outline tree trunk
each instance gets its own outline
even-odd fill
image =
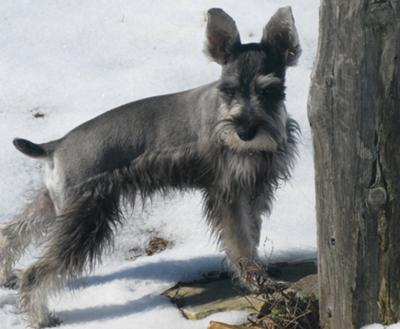
[[[358,329],[363,325],[376,322],[389,324],[400,320],[400,67],[400,0],[321,0],[319,48],[312,79],[308,112],[313,134],[315,157],[316,202],[318,229],[320,297],[320,315],[323,328],[336,329]]]

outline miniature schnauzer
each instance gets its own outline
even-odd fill
[[[269,212],[274,192],[280,181],[288,179],[294,161],[299,130],[297,123],[289,117],[284,104],[286,67],[296,64],[301,51],[297,32],[290,7],[278,9],[265,27],[260,43],[242,44],[234,20],[221,9],[209,9],[205,50],[210,58],[221,65],[222,73],[219,80],[191,90],[139,100],[111,110],[79,126],[60,139],[38,145],[23,139],[14,139],[14,146],[28,156],[42,160],[45,168],[44,186],[22,212],[11,221],[0,226],[0,282],[5,286],[13,277],[13,266],[30,243],[44,238],[43,255],[19,275],[20,309],[27,314],[30,326],[37,328],[56,325],[59,320],[48,310],[47,301],[49,294],[61,288],[67,281],[78,277],[95,265],[105,248],[111,245],[114,229],[121,221],[121,201],[133,203],[138,196],[144,199],[158,192],[164,193],[173,190],[199,189],[203,195],[205,216],[224,251],[234,272],[241,277],[246,277],[246,266],[240,266],[240,260],[244,259],[256,262],[256,250],[260,237],[261,215]]]

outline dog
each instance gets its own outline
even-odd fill
[[[133,204],[138,197],[144,200],[155,193],[166,193],[170,191],[196,189],[203,193],[205,216],[226,255],[232,269],[239,277],[246,277],[247,266],[240,266],[243,259],[258,263],[256,250],[260,237],[261,215],[270,211],[273,195],[280,182],[289,179],[296,155],[296,147],[299,136],[299,126],[288,114],[285,107],[285,74],[287,67],[295,65],[301,53],[298,35],[290,6],[279,9],[265,26],[260,43],[242,44],[234,20],[221,9],[213,8],[208,11],[207,18],[205,51],[210,58],[221,65],[222,72],[219,80],[197,88],[173,94],[152,97],[127,104],[107,112],[79,126],[60,139],[40,144],[17,138],[13,142],[17,149],[28,156],[41,160],[45,166],[44,185],[32,200],[14,219],[0,227],[0,282],[6,286],[13,278],[13,266],[30,243],[43,239],[43,254],[20,274],[19,283],[20,309],[27,314],[30,327],[39,328],[57,325],[60,321],[48,310],[47,301],[49,293],[61,288],[67,281],[78,277],[92,268],[99,261],[103,250],[111,245],[114,228],[122,222],[121,203],[126,201]]]

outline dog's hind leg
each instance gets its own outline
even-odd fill
[[[24,251],[31,242],[39,240],[46,230],[49,225],[54,221],[56,216],[54,206],[47,189],[42,189],[36,193],[31,202],[11,221],[5,224],[0,225],[0,285],[12,288],[17,284],[17,279],[13,271],[13,267],[15,263],[22,255]]]
[[[35,328],[39,328],[56,325],[60,322],[49,312],[47,305],[47,296],[53,291],[62,288],[66,281],[80,276],[86,270],[92,268],[99,259],[104,248],[110,245],[112,238],[114,226],[120,222],[119,199],[119,192],[107,187],[101,191],[97,186],[93,191],[83,192],[72,201],[68,201],[69,206],[62,210],[55,223],[48,232],[49,239],[46,244],[42,257],[25,270],[21,278],[20,289],[20,304],[21,310],[27,313],[30,325]]]

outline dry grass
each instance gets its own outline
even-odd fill
[[[318,329],[319,327],[318,302],[315,297],[304,297],[298,294],[296,291],[286,290],[271,294],[260,296],[263,300],[265,304],[259,313],[249,317],[250,323],[261,328],[270,329]]]
[[[265,270],[260,268],[256,263],[248,263],[240,264],[246,268],[246,276],[241,279],[253,286],[255,292],[264,304],[262,308],[259,312],[249,316],[249,322],[246,326],[250,328],[271,329],[319,329],[319,318],[318,301],[315,296],[305,296],[290,287],[287,283],[275,281],[268,276]]]

